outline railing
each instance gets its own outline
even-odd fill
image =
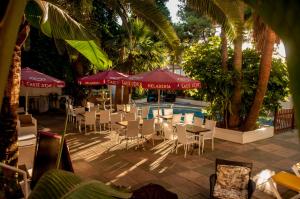
[[[275,133],[285,131],[290,129],[294,129],[295,125],[295,118],[294,109],[281,109],[276,111],[275,110],[274,123],[274,129]]]
[[[24,198],[27,199],[28,197],[29,190],[28,188],[28,184],[27,173],[24,171],[15,167],[12,167],[12,166],[1,163],[0,162],[0,167],[16,172],[21,174],[22,176],[23,174],[24,186]]]

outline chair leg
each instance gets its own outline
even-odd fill
[[[275,195],[277,199],[282,199],[282,198],[279,193],[277,189],[276,185],[272,178],[271,177],[268,181],[268,182],[270,185],[271,189]]]
[[[202,155],[204,151],[204,138],[202,138],[202,145],[201,143],[202,147]]]
[[[200,157],[201,144],[201,140],[199,136],[198,145],[198,154]]]
[[[212,151],[214,151],[214,139],[212,137]]]
[[[128,150],[128,138],[126,138],[126,150]]]
[[[187,151],[187,147],[188,147],[185,143],[184,145],[184,151],[185,155],[184,153],[184,158],[186,158]]]

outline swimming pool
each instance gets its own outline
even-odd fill
[[[173,108],[173,114],[180,114],[180,113],[184,115],[186,113],[194,113],[194,116],[197,117],[204,118],[204,116],[202,112],[202,108],[200,107],[194,107],[178,106],[174,105]],[[153,118],[153,114],[152,109],[157,110],[157,106],[151,106],[150,109],[148,116],[149,119]],[[163,110],[165,108],[170,108],[170,106],[163,106],[159,108]]]

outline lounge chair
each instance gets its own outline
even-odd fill
[[[216,159],[216,173],[210,176],[210,199],[217,198],[229,198],[246,199],[250,199],[255,189],[255,182],[250,179],[251,175],[252,167],[252,163],[240,162],[221,159]]]

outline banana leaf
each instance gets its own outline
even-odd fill
[[[117,190],[99,181],[94,181],[96,180],[86,182],[77,176],[70,172],[65,171],[61,170],[50,170],[43,175],[38,182],[35,187],[30,194],[29,199],[58,199],[62,198],[71,199],[76,199],[80,198],[85,199],[95,198],[108,199],[114,199],[118,198],[125,199],[132,197],[132,193],[125,192]]]

